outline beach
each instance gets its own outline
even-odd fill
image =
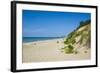
[[[78,54],[73,54],[75,53],[70,54],[66,54],[63,52],[62,52],[61,48],[65,47],[64,46],[64,42],[63,44],[64,40],[63,38],[60,38],[58,39],[44,40],[31,42],[23,43],[22,48],[23,46],[22,51],[22,62],[24,63],[39,62],[44,62],[59,61],[65,61],[69,60],[67,61],[72,60],[86,60],[91,58],[91,51],[92,50],[88,49],[87,48],[87,53],[84,53],[85,50],[86,52],[86,49],[80,49]]]

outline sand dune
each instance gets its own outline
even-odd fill
[[[64,46],[63,39],[54,39],[52,40],[39,41],[28,43],[23,43],[22,55],[22,59],[23,63],[26,63],[30,62],[28,63],[33,62],[43,62],[54,61],[58,61],[73,60],[81,60],[90,59],[90,49],[85,50],[87,49],[80,49],[78,54],[73,54],[75,53],[71,54],[66,54],[62,52],[61,53],[61,48],[65,47]],[[84,53],[84,51],[87,51],[87,53]]]

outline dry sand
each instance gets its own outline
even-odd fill
[[[66,54],[63,52],[61,52],[61,48],[65,47],[64,46],[63,39],[54,39],[52,40],[39,41],[28,43],[23,43],[22,55],[22,59],[23,63],[38,62],[44,62],[55,61],[59,61],[74,60],[83,60],[90,59],[91,54],[90,53],[90,49],[85,50],[87,49],[80,49],[78,54],[73,54],[75,53],[71,54]],[[83,53],[86,51],[87,51],[87,53]]]

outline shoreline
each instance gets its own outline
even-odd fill
[[[58,41],[56,40],[60,41],[58,40],[64,40],[64,38],[55,38],[57,39],[53,39],[41,40],[29,42],[21,42],[24,44],[29,44],[42,42],[46,42],[53,41]]]

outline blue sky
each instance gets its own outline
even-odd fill
[[[23,10],[22,17],[22,28],[23,26],[22,31],[23,37],[59,37],[68,35],[69,33],[79,26],[80,21],[84,21],[89,19],[91,18],[91,14],[89,13],[85,13],[69,12],[57,12],[47,11],[43,11],[27,10]]]

